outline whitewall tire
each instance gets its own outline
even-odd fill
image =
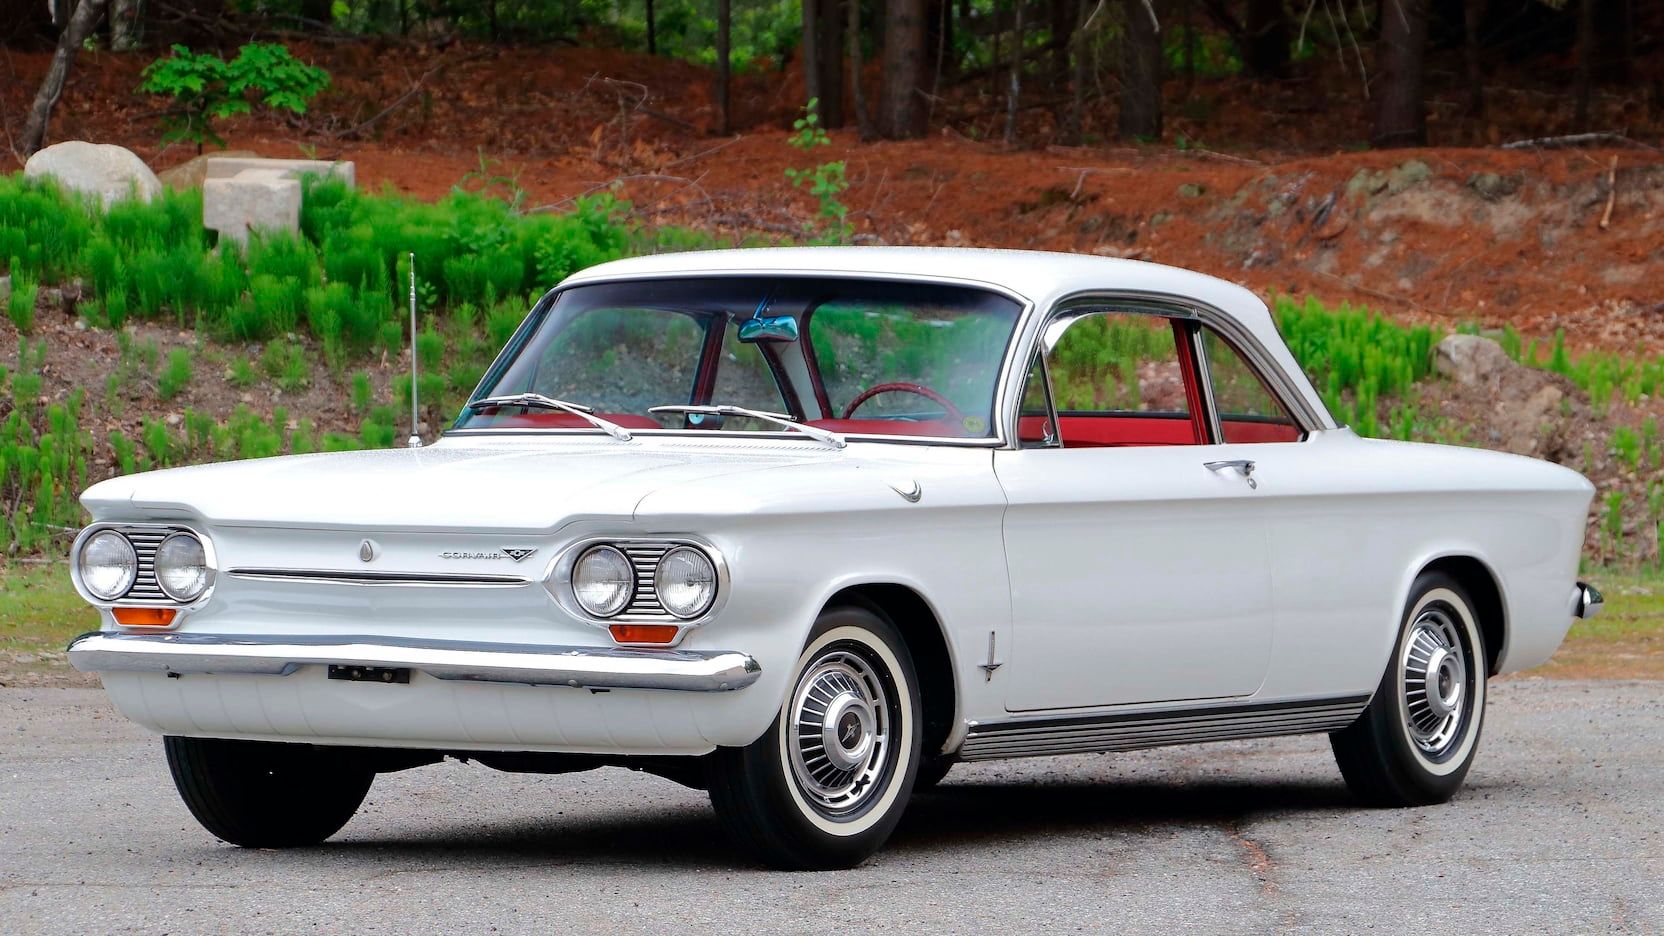
[[[768,865],[804,871],[853,867],[878,850],[893,831],[910,796],[921,755],[921,705],[915,670],[904,640],[890,623],[866,608],[847,606],[828,609],[820,616],[788,682],[788,692],[774,723],[762,737],[744,748],[722,748],[711,757],[710,794],[719,819],[736,842]]]
[[[1459,581],[1441,572],[1420,575],[1412,590],[1393,653],[1371,704],[1354,724],[1331,735],[1336,760],[1349,787],[1365,803],[1384,806],[1425,805],[1447,801],[1460,787],[1472,763],[1483,726],[1488,668],[1482,632],[1472,601]]]

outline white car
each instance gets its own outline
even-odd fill
[[[725,827],[763,862],[791,868],[851,867],[882,846],[912,794],[940,780],[954,762],[1328,732],[1344,779],[1367,804],[1431,804],[1451,797],[1471,765],[1482,728],[1487,677],[1545,662],[1575,619],[1600,609],[1600,593],[1576,579],[1592,485],[1565,467],[1486,451],[1363,439],[1335,423],[1253,294],[1215,278],[1147,263],[1032,252],[893,248],[784,249],[661,255],[604,264],[571,277],[537,303],[450,429],[428,447],[276,458],[152,472],[100,482],[82,497],[94,520],[73,545],[73,582],[104,623],[68,650],[128,717],[160,733],[182,799],[212,834],[244,847],[310,846],[342,828],[378,773],[459,757],[506,770],[559,772],[622,764],[707,790]]]

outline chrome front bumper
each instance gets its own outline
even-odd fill
[[[96,632],[77,637],[68,648],[68,659],[76,669],[89,672],[146,672],[176,675],[253,675],[288,676],[307,664],[408,669],[441,679],[597,689],[649,689],[706,692],[733,691],[750,685],[760,677],[761,668],[752,656],[736,651],[700,651],[521,645],[363,636],[167,634]]]

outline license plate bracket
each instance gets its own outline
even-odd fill
[[[328,678],[350,681],[371,682],[387,684],[406,684],[410,682],[411,672],[409,668],[382,667],[354,665],[332,665],[328,665]]]

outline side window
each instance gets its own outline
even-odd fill
[[[1018,429],[1019,446],[1023,448],[1038,448],[1057,447],[1058,435],[1052,416],[1052,410],[1043,361],[1040,356],[1036,355],[1026,380],[1019,412]]]
[[[1208,375],[1224,443],[1286,442],[1298,441],[1303,433],[1287,410],[1236,350],[1209,328],[1202,331],[1202,340]]]
[[[1054,343],[1047,359],[1060,437],[1064,448],[1195,444],[1199,442],[1187,392],[1178,341],[1172,321],[1157,315],[1125,312],[1090,313],[1072,321]]]

